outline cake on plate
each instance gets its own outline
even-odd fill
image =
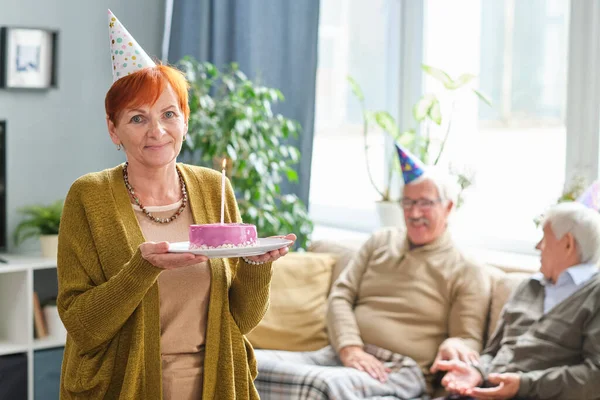
[[[191,225],[189,229],[189,240],[191,249],[199,249],[203,250],[210,249],[235,248],[256,246],[257,242],[257,233],[256,226],[251,224],[237,223],[217,223],[213,224],[209,224]]]

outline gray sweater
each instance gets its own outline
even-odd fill
[[[558,399],[562,400],[575,399],[600,399],[600,275],[596,275],[564,301],[554,307],[547,313],[543,314],[544,288],[539,281],[531,279],[524,282],[517,288],[505,306],[497,328],[488,346],[484,351],[481,362],[485,373],[520,372],[521,376],[518,398],[535,399]]]

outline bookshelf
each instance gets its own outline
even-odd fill
[[[35,392],[40,377],[35,375],[36,371],[45,371],[45,367],[42,363],[47,362],[49,350],[55,350],[62,355],[62,350],[65,344],[64,338],[51,336],[40,338],[35,338],[34,329],[34,307],[33,292],[38,292],[42,305],[46,299],[57,296],[56,261],[39,257],[7,254],[0,254],[3,261],[0,265],[0,361],[3,356],[9,357],[16,355],[25,356],[27,372],[27,400],[48,399],[58,399],[58,393]]]

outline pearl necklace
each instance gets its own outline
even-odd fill
[[[184,180],[179,170],[177,168],[177,173],[178,175],[182,193],[182,204],[178,209],[171,217],[165,218],[159,218],[152,215],[141,203],[139,199],[135,194],[134,188],[130,184],[128,178],[128,162],[126,162],[123,171],[123,176],[125,185],[128,191],[138,207],[139,206],[141,210],[147,217],[153,221],[158,223],[165,224],[169,223],[178,218],[185,208],[188,200],[187,193]]]

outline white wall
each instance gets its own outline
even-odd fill
[[[65,196],[72,182],[81,175],[113,166],[124,160],[123,152],[117,152],[109,139],[104,120],[104,97],[112,82],[108,37],[107,8],[111,9],[145,50],[151,55],[160,56],[164,19],[164,0],[84,0],[0,0],[0,26],[42,27],[59,30],[58,51],[58,88],[43,92],[12,91],[0,90],[0,120],[7,120],[7,209],[9,238],[20,217],[15,211],[21,206],[34,203],[49,203]],[[25,249],[35,248],[38,243],[30,243]],[[17,251],[11,242],[9,249]]]

